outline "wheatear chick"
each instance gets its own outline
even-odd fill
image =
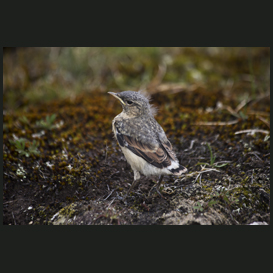
[[[187,171],[187,168],[180,165],[172,148],[171,144],[167,138],[164,131],[154,118],[155,111],[149,103],[149,99],[139,92],[128,91],[118,93],[108,92],[120,101],[123,109],[121,113],[115,117],[112,123],[112,128],[115,136],[124,155],[134,172],[134,181],[124,197],[124,199],[135,185],[137,180],[140,178],[140,173],[146,176],[155,175],[160,175],[159,180],[156,185],[156,189],[159,195],[162,196],[159,190],[160,185],[162,181],[163,175],[174,175],[178,176]]]

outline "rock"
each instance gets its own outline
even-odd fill
[[[195,202],[191,200],[183,199],[182,197],[176,198],[172,201],[172,205],[176,208],[175,209],[166,214],[162,215],[164,225],[221,225],[230,225],[232,224],[224,215],[219,213],[211,207],[207,208],[205,212],[200,212],[196,211],[193,207],[195,206]]]
[[[250,223],[249,225],[269,225],[265,222],[252,222],[254,223]]]

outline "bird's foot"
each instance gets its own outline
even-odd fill
[[[149,197],[152,191],[156,185],[156,183],[150,190],[148,194]]]
[[[156,189],[156,191],[158,194],[162,199],[166,199],[161,193],[159,189],[158,184],[155,184],[150,190],[148,194],[149,197],[154,188]]]

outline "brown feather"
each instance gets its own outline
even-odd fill
[[[122,135],[123,139],[127,142],[128,146],[125,146],[137,155],[141,157],[147,161],[149,163],[157,167],[162,168],[171,165],[171,158],[175,158],[168,147],[165,145],[168,148],[166,149],[165,147],[161,146],[153,146],[148,144],[142,143],[131,137],[130,136]],[[169,152],[172,155],[170,159],[169,155]],[[165,151],[168,149],[170,151],[168,152]]]
[[[167,142],[161,142],[161,143],[165,149],[166,151],[173,161],[177,161],[176,155],[175,154],[172,148],[172,146],[169,141]]]

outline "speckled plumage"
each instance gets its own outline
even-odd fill
[[[108,92],[120,101],[122,106],[123,110],[119,115],[115,117],[112,123],[112,128],[115,136],[128,162],[131,166],[134,172],[134,180],[127,194],[131,190],[139,178],[141,173],[147,176],[152,175],[161,175],[160,179],[156,187],[157,192],[161,195],[159,191],[159,186],[162,180],[162,176],[165,174],[171,175],[180,175],[188,170],[179,164],[171,144],[167,138],[164,131],[154,118],[155,109],[149,104],[149,99],[139,92],[129,91],[123,91],[125,92],[116,93]]]

